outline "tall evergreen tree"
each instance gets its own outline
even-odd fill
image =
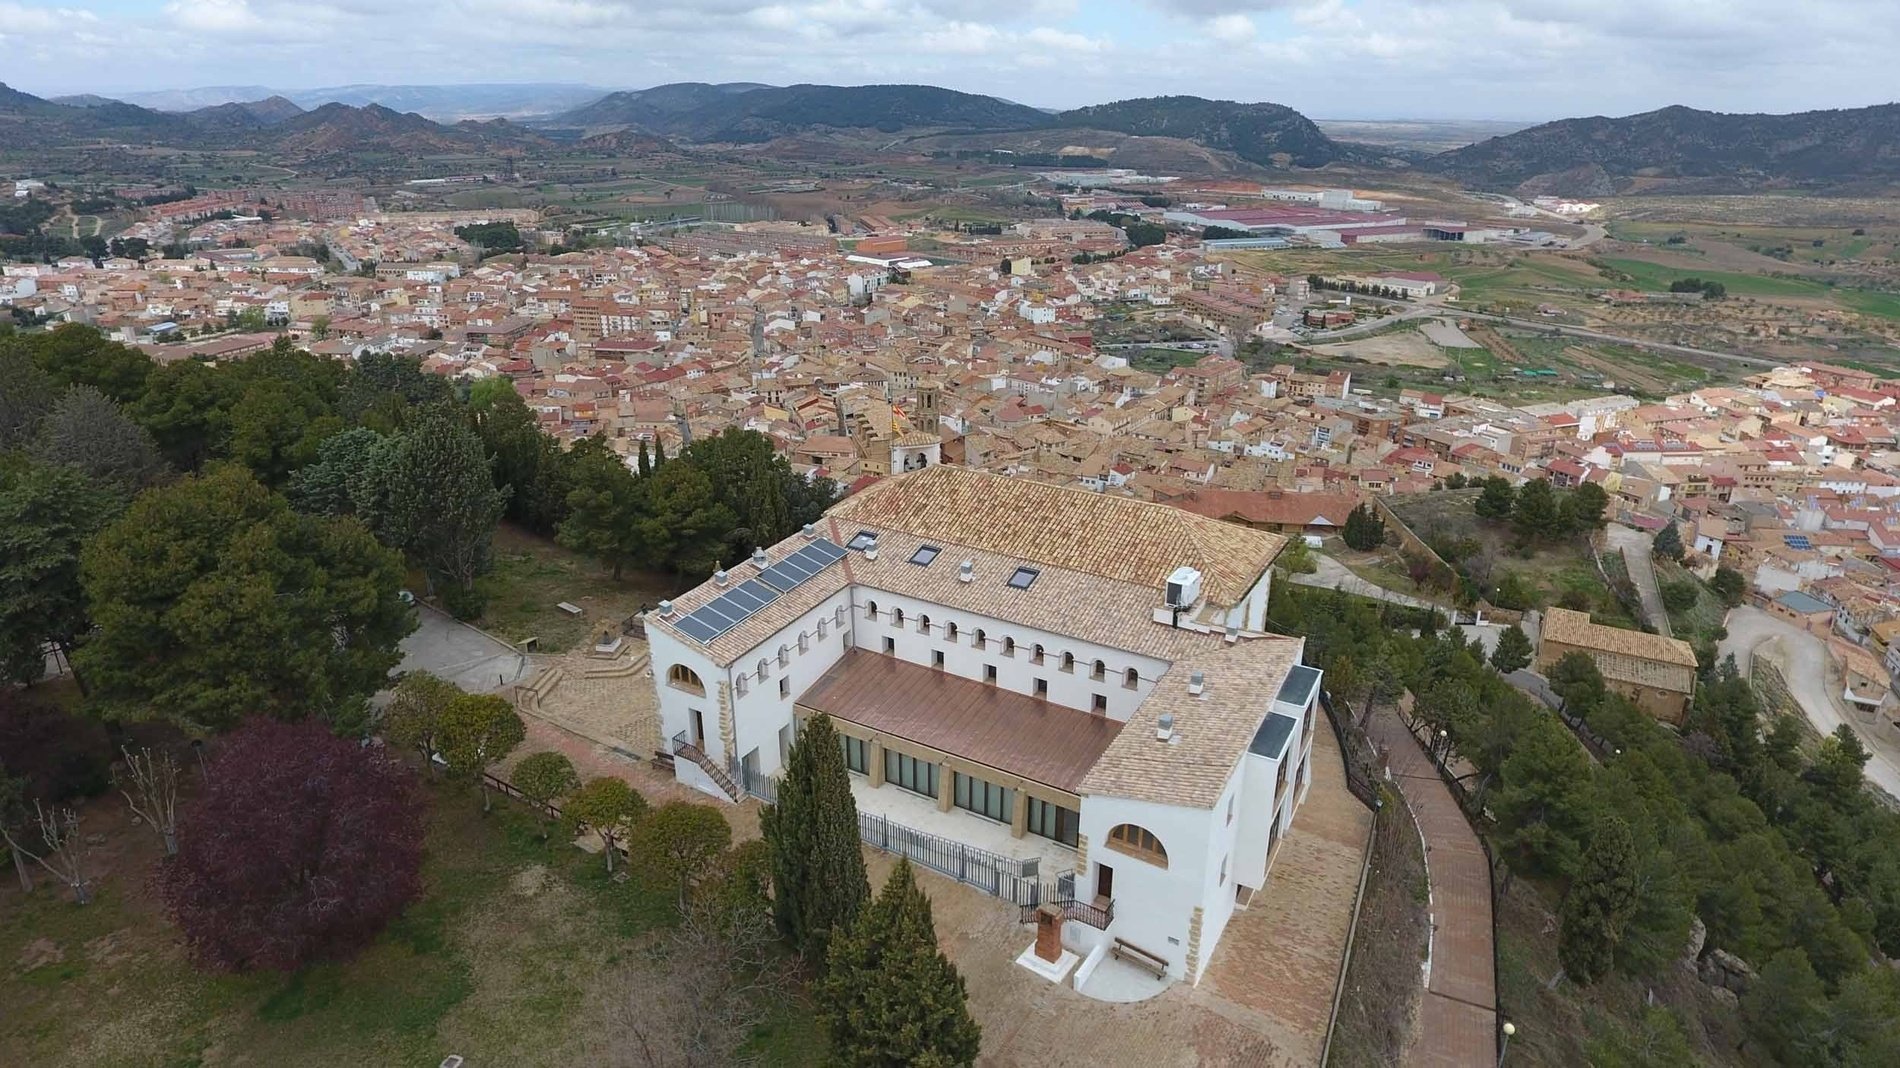
[[[442,404],[413,415],[390,460],[388,541],[408,552],[437,585],[447,607],[461,619],[480,614],[480,599],[473,583],[490,566],[493,534],[504,507],[507,494],[494,486],[480,441],[456,409]]]
[[[1361,504],[1348,515],[1342,538],[1350,548],[1360,551],[1371,551],[1384,542],[1385,530],[1383,522],[1368,504]]]
[[[1519,488],[1511,517],[1512,527],[1519,543],[1524,546],[1559,536],[1563,531],[1563,517],[1554,492],[1548,480],[1538,479],[1526,483]]]
[[[855,1068],[896,1068],[903,1065],[942,1068],[971,1065],[979,1052],[981,1029],[968,1012],[966,983],[938,945],[930,904],[906,860],[900,860],[877,899],[866,909],[852,928],[836,937],[819,991],[820,1012],[829,1033],[833,1063]]]
[[[91,386],[76,386],[67,390],[53,405],[39,425],[32,452],[45,462],[71,466],[102,484],[110,486],[127,498],[169,476],[168,468],[147,430],[126,416],[117,405]]]
[[[82,546],[124,507],[116,493],[69,467],[34,463],[16,454],[0,454],[0,679],[29,684],[38,680],[44,669],[43,647],[51,642],[69,656],[91,625],[80,577]]]
[[[828,717],[820,713],[807,720],[792,747],[776,801],[761,812],[761,830],[772,856],[774,917],[781,935],[808,958],[822,961],[834,930],[847,929],[855,922],[870,893],[861,850],[857,815],[839,738]]]
[[[1501,632],[1490,662],[1499,672],[1507,674],[1528,666],[1532,658],[1532,649],[1530,641],[1520,625],[1514,624]]]
[[[1684,545],[1676,521],[1672,520],[1655,535],[1652,544],[1652,554],[1657,557],[1679,562],[1684,554]]]
[[[1479,517],[1494,520],[1501,520],[1509,517],[1515,504],[1516,492],[1511,483],[1502,476],[1493,476],[1483,481],[1483,491],[1473,504],[1474,511]]]
[[[557,537],[561,545],[592,556],[610,566],[617,580],[626,564],[652,564],[648,554],[645,481],[634,476],[622,459],[601,441],[591,438],[578,442],[567,455],[569,489],[566,518],[561,522]]]
[[[1560,908],[1559,956],[1567,975],[1576,982],[1590,985],[1608,973],[1625,928],[1638,903],[1635,848],[1629,827],[1622,818],[1612,815],[1601,818],[1582,857],[1580,868]]]

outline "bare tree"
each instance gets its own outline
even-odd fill
[[[154,753],[150,748],[143,748],[136,754],[122,747],[125,758],[124,775],[115,767],[115,784],[125,797],[132,812],[162,837],[167,856],[175,856],[178,850],[177,829],[177,801],[178,771],[177,764],[169,752]]]
[[[76,904],[85,905],[91,902],[91,890],[86,872],[89,850],[80,829],[79,816],[75,810],[69,808],[47,811],[37,800],[34,807],[41,839],[46,851],[43,855],[27,850],[4,822],[0,822],[0,835],[15,855],[31,857],[73,890]]]
[[[592,1062],[612,1068],[718,1068],[749,1063],[739,1048],[773,1005],[781,1001],[789,979],[765,899],[744,892],[724,893],[734,884],[718,881],[710,892],[703,892],[684,908],[681,925],[636,956],[605,989],[609,1001],[600,1048]]]

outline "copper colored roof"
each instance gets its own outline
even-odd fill
[[[1085,775],[1123,727],[1121,722],[1061,706],[956,675],[853,648],[796,701],[799,705],[872,730],[969,760],[1067,792],[1076,792]]]

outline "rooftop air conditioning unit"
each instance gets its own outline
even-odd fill
[[[1166,604],[1168,608],[1184,609],[1193,607],[1199,600],[1202,576],[1200,572],[1192,567],[1182,566],[1170,574],[1166,581]]]

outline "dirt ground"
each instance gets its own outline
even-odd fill
[[[1451,362],[1418,330],[1397,333],[1343,342],[1314,346],[1313,351],[1327,356],[1360,360],[1381,366],[1411,366],[1429,368],[1443,368]]]
[[[1620,385],[1629,385],[1648,393],[1657,394],[1666,393],[1676,384],[1676,380],[1645,371],[1635,364],[1615,362],[1605,359],[1590,349],[1578,346],[1570,346],[1564,350],[1565,358],[1578,365],[1598,371]]]

